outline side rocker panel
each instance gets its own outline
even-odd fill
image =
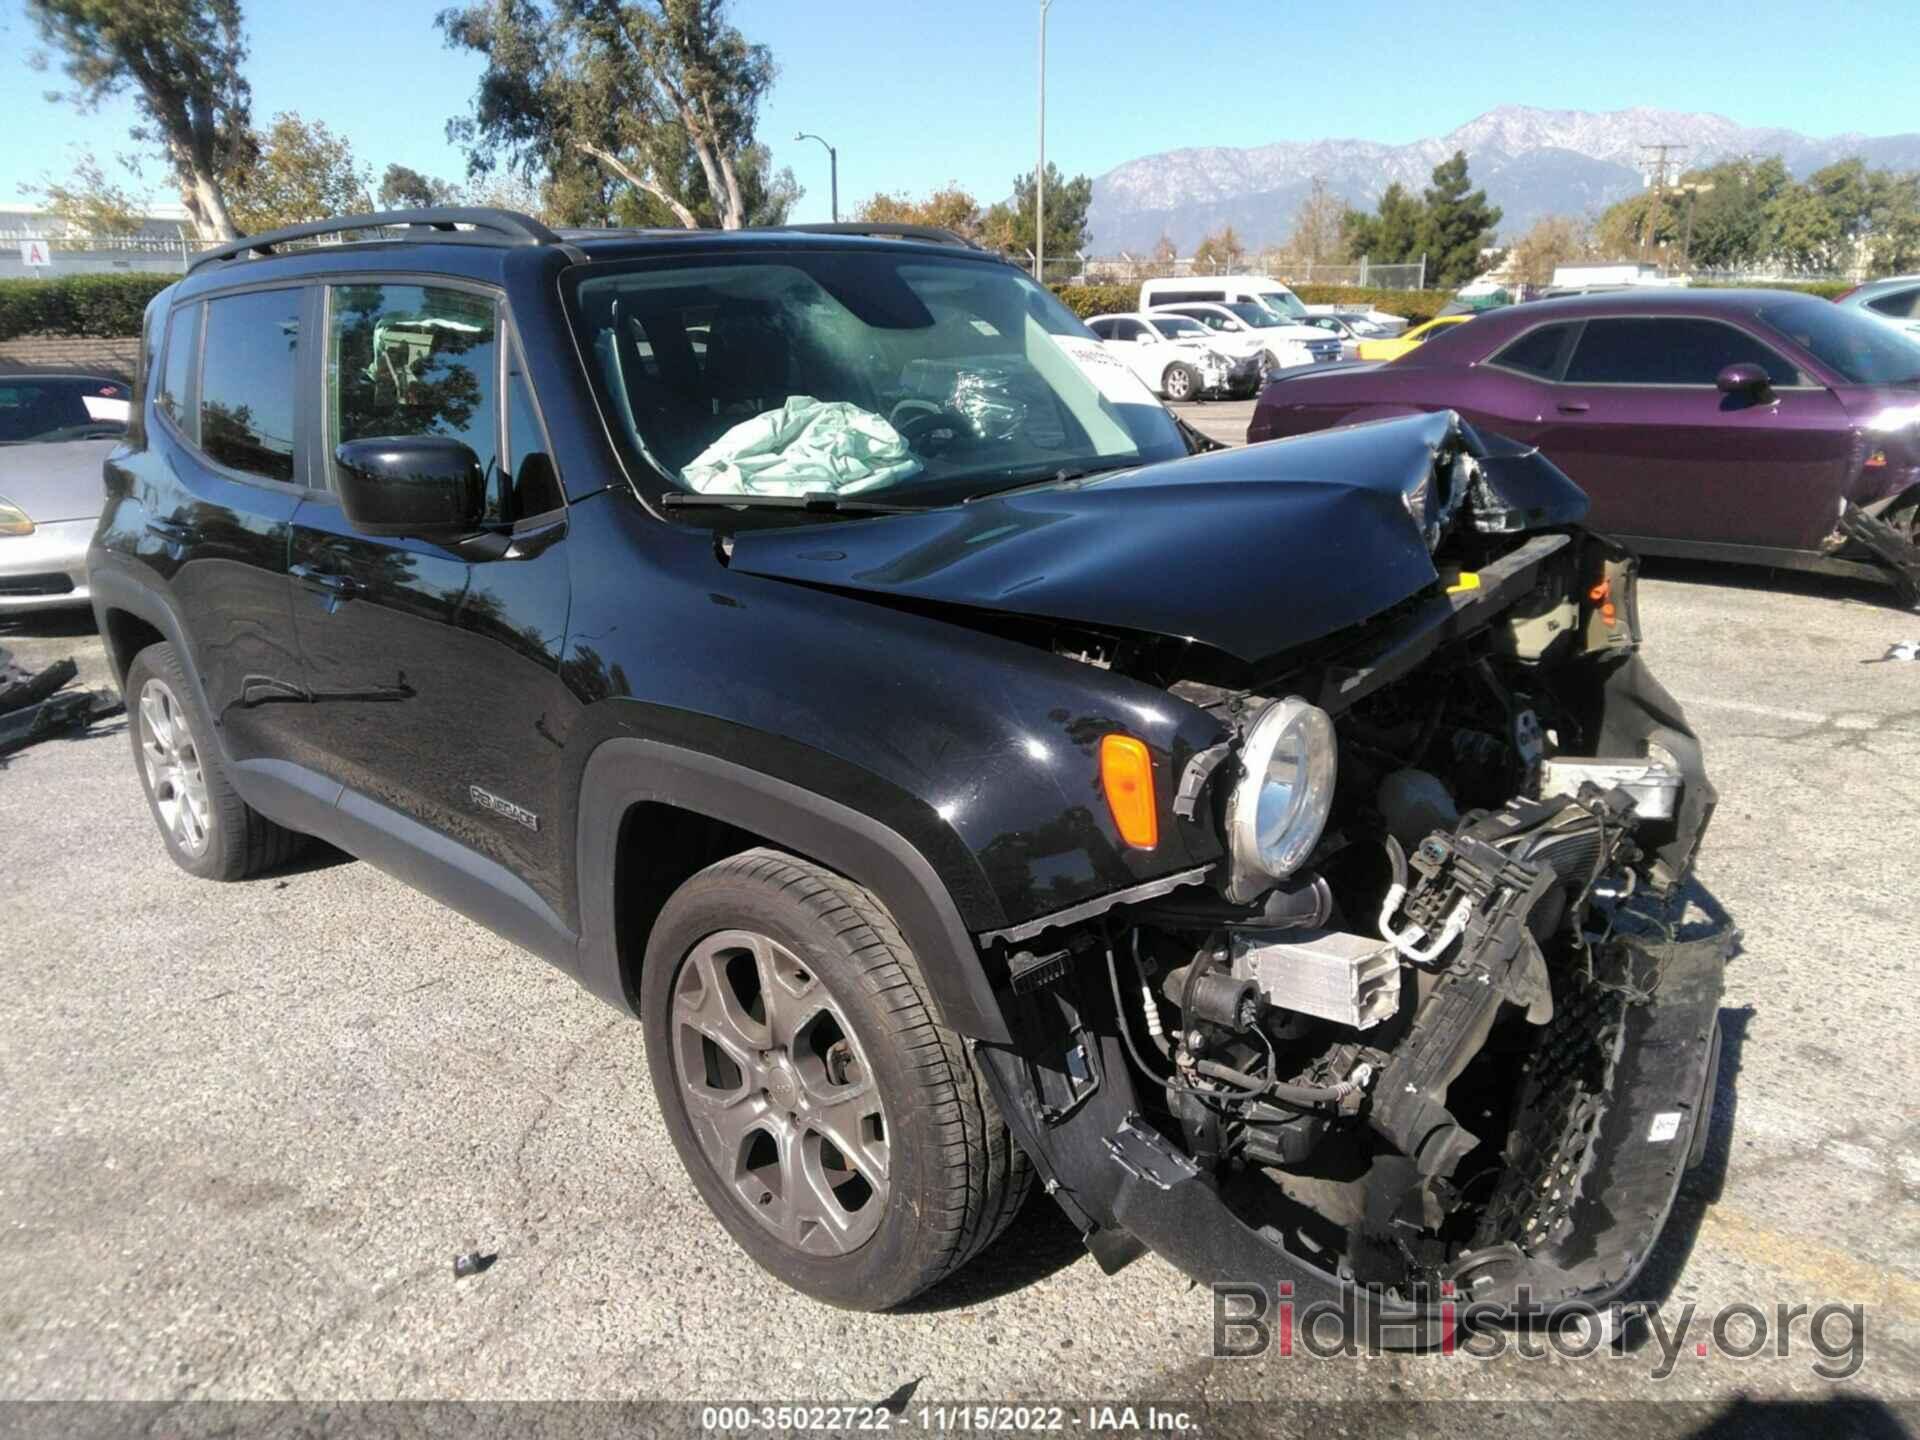
[[[595,748],[585,768],[578,825],[582,918],[577,973],[586,988],[615,1005],[634,1008],[623,980],[616,925],[616,857],[623,817],[634,804],[657,802],[688,809],[751,832],[835,870],[875,892],[917,954],[947,1024],[966,1036],[1007,1044],[1007,1028],[973,942],[942,880],[925,857],[898,833],[859,812],[766,774],[698,752],[638,738],[613,738]]]

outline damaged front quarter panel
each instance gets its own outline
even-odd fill
[[[1602,1303],[1631,1283],[1655,1245],[1685,1170],[1705,1146],[1728,929],[1695,940],[1678,932],[1686,881],[1716,800],[1692,729],[1639,655],[1634,560],[1621,548],[1577,528],[1582,500],[1536,451],[1480,437],[1449,421],[1422,483],[1380,476],[1445,583],[1373,620],[1266,661],[1254,692],[1176,684],[1175,692],[1220,714],[1232,737],[1179,792],[1188,814],[1221,817],[1224,796],[1249,780],[1238,755],[1248,720],[1280,693],[1315,697],[1334,714],[1341,766],[1324,832],[1299,871],[1252,898],[1222,881],[1147,897],[1024,939],[1022,993],[1002,992],[1013,1043],[979,1050],[1022,1142],[1103,1265],[1150,1247],[1197,1277],[1333,1305],[1390,1345],[1436,1340],[1447,1301],[1553,1309]]]

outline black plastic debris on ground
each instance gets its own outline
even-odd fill
[[[456,1255],[453,1262],[453,1273],[456,1280],[483,1273],[499,1259],[497,1253],[486,1253],[474,1251]]]
[[[44,739],[86,728],[96,720],[119,712],[123,707],[120,698],[109,690],[92,690],[70,687],[79,670],[72,658],[60,660],[35,673],[17,664],[9,651],[0,648],[0,757]]]

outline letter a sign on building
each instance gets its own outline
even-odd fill
[[[39,268],[49,267],[51,263],[50,246],[43,240],[21,240],[19,246],[21,261],[25,266]]]

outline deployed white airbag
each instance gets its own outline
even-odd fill
[[[919,472],[921,467],[904,438],[885,418],[846,401],[823,402],[809,396],[792,396],[778,409],[766,411],[729,429],[682,469],[682,477],[692,489],[705,493],[795,495],[821,491],[852,492],[873,488]]]

